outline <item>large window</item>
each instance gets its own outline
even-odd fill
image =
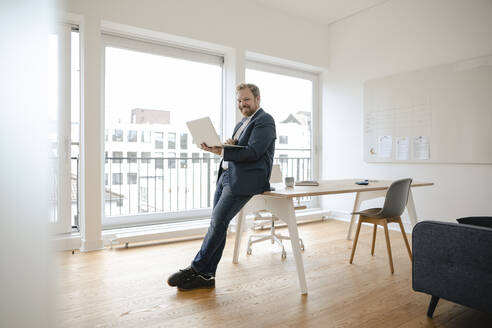
[[[210,117],[219,134],[222,134],[221,128],[223,93],[222,95],[223,57],[192,50],[160,44],[155,41],[136,40],[108,35],[104,35],[104,96],[105,128],[110,134],[110,141],[105,143],[105,151],[126,153],[131,160],[115,164],[109,160],[104,169],[106,173],[120,173],[129,180],[111,191],[123,202],[123,206],[116,209],[111,203],[106,203],[104,226],[140,224],[151,221],[144,216],[138,216],[128,219],[122,216],[132,216],[140,213],[167,212],[175,212],[210,208],[214,187],[213,179],[209,177],[212,171],[211,166],[203,164],[201,159],[193,165],[184,158],[191,152],[202,154],[202,150],[190,142],[185,122],[206,115]],[[135,165],[133,155],[136,151],[140,155]],[[128,131],[128,138],[124,138],[124,133],[118,131]],[[176,212],[175,217],[183,216]],[[182,159],[176,159],[178,153]]]
[[[317,132],[312,122],[316,122],[317,108],[317,76],[310,73],[253,62],[247,62],[246,81],[255,84],[260,88],[261,98],[261,107],[275,118],[277,137],[276,143],[275,162],[280,164],[283,176],[292,176],[297,180],[317,179],[317,169],[314,149],[316,149],[314,142],[318,138],[314,137]]]

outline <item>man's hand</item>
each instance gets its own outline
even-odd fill
[[[200,146],[201,149],[206,151],[211,152],[215,154],[220,156],[222,149],[223,148],[215,146],[213,147],[209,147],[204,143],[203,142]]]
[[[236,139],[228,139],[225,141],[225,145],[226,144],[236,145],[238,142],[238,140]]]

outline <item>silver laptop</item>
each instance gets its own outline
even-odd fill
[[[216,146],[223,148],[246,148],[244,146],[225,144],[222,143],[209,117],[205,117],[199,119],[186,122],[186,124],[192,136],[193,143],[199,147],[203,143],[210,147]]]

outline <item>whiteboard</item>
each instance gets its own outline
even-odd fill
[[[446,64],[411,72],[400,73],[392,76],[369,80],[364,85],[364,119],[363,124],[364,134],[364,158],[365,162],[440,163],[461,163],[492,164],[492,55],[450,64]]]

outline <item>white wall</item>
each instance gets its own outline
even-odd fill
[[[434,182],[436,186],[414,189],[414,195],[419,219],[453,220],[458,217],[476,215],[492,215],[492,194],[489,189],[492,182],[492,165],[409,164],[368,164],[363,161],[363,82],[369,79],[484,55],[492,54],[492,0],[392,0],[329,26],[330,70],[323,82],[323,139],[322,166],[323,178],[359,177],[363,178],[390,179],[409,176],[417,180],[426,180]],[[354,196],[341,196],[336,198],[326,196],[323,201],[324,207],[350,211]],[[378,205],[374,202],[365,205]]]
[[[241,50],[246,50],[317,66],[327,67],[327,43],[321,41],[326,40],[327,31],[324,26],[297,19],[250,2],[235,0],[121,0],[95,0],[73,1],[64,0],[66,11],[82,15],[96,16],[106,20],[218,44]]]
[[[226,63],[233,75],[229,80],[226,76],[226,92],[232,95],[226,104],[234,108],[233,91],[234,83],[244,81],[244,72],[246,52],[280,58],[314,67],[328,67],[327,27],[284,15],[273,10],[264,8],[254,3],[236,0],[91,0],[77,1],[61,0],[64,14],[68,13],[77,15],[81,19],[82,59],[84,74],[82,86],[84,90],[82,124],[83,122],[82,139],[83,155],[81,163],[84,176],[82,183],[83,196],[81,216],[82,250],[94,250],[102,247],[101,233],[102,199],[102,146],[103,127],[101,101],[102,97],[101,88],[101,53],[102,49],[100,39],[102,20],[107,27],[107,22],[140,28],[152,32],[192,39],[227,48],[228,59],[231,63]],[[225,117],[230,130],[237,119]]]

